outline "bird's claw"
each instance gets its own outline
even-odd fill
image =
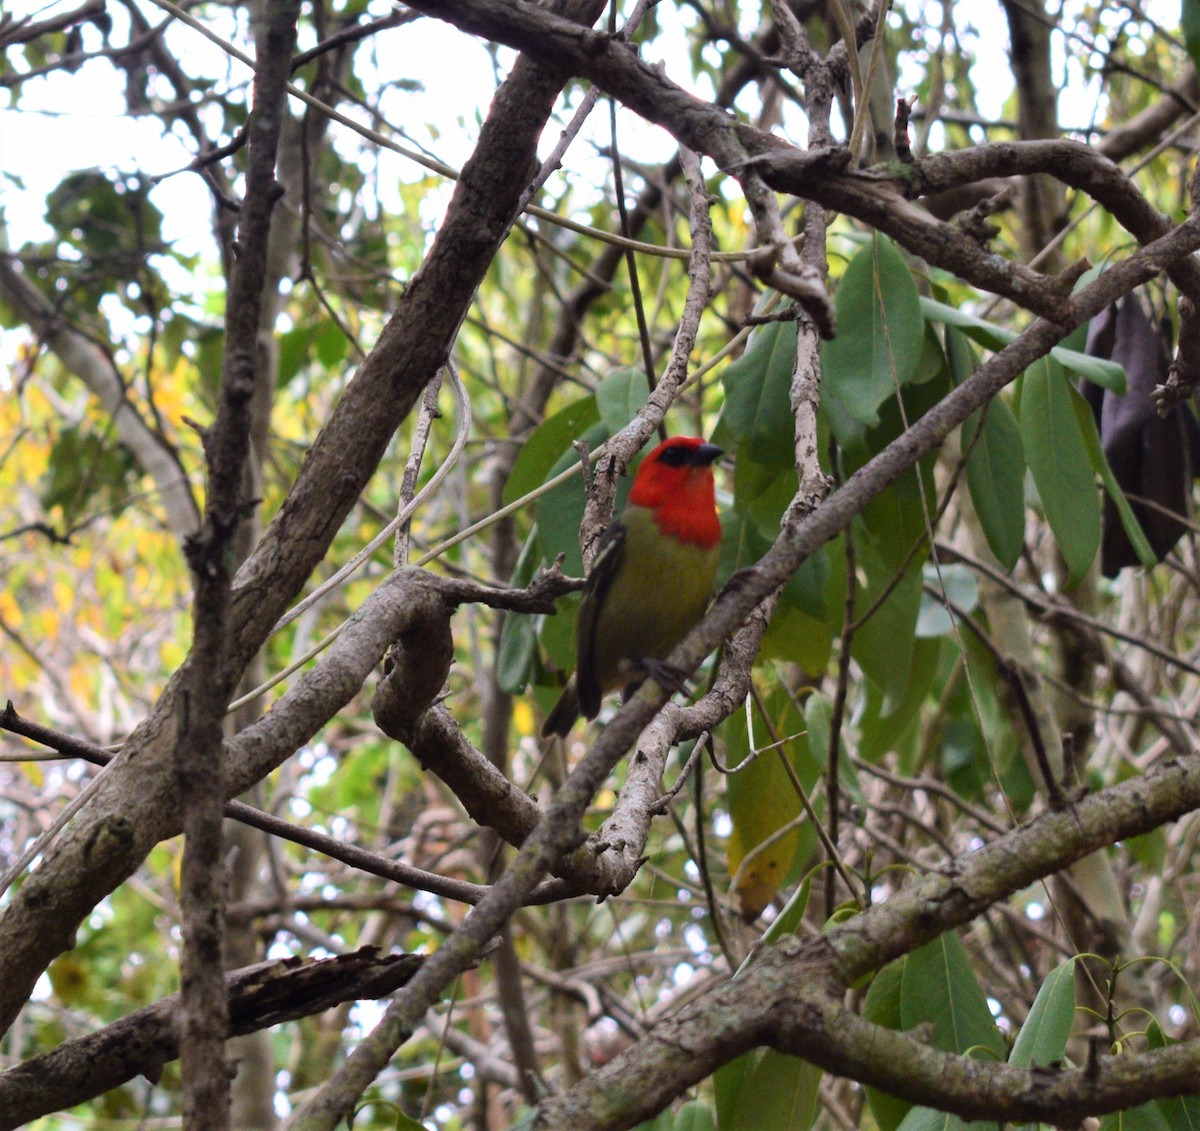
[[[686,673],[682,670],[661,660],[646,658],[641,661],[641,666],[646,676],[655,680],[660,686],[672,692],[683,692],[686,687]]]

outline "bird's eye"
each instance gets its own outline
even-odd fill
[[[668,448],[661,453],[659,457],[660,461],[669,466],[682,466],[687,462],[688,452],[686,448],[679,446]]]

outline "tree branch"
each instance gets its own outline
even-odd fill
[[[445,219],[420,271],[413,277],[371,353],[339,399],[305,459],[287,499],[235,579],[230,621],[233,637],[227,662],[234,675],[240,674],[322,557],[378,464],[391,438],[447,355],[461,318],[512,222],[516,203],[534,164],[537,139],[562,85],[560,69],[544,71],[519,63],[514,75],[527,75],[516,87],[506,84],[497,95],[475,151],[459,179]],[[97,792],[0,915],[0,949],[9,962],[0,992],[0,1030],[8,1027],[51,958],[72,945],[76,924],[135,868],[158,840],[171,833],[178,807],[162,769],[168,762],[180,687],[177,674],[133,734]],[[226,785],[244,787],[257,779],[235,764]],[[277,704],[269,730],[302,731],[283,720]],[[262,761],[288,756],[275,750]],[[602,5],[594,1],[586,11],[598,12]]]
[[[209,475],[205,511],[200,530],[184,541],[194,585],[192,649],[183,668],[173,757],[174,781],[185,841],[180,887],[183,941],[179,1016],[184,1124],[195,1129],[229,1127],[230,1072],[224,1055],[228,1016],[224,977],[223,727],[226,711],[242,669],[230,663],[231,592],[238,528],[250,515],[243,491],[251,448],[259,321],[266,278],[272,216],[282,191],[275,177],[278,141],[286,108],[288,64],[296,40],[299,0],[269,0],[258,40],[246,183],[227,304],[225,348],[215,423],[202,434]]]
[[[50,1052],[31,1058],[0,1074],[0,1131],[9,1131],[43,1115],[68,1108],[117,1087],[140,1075],[156,1081],[164,1065],[179,1057],[181,1038],[177,1021],[182,999],[178,992],[83,1037],[66,1041]],[[341,1003],[385,997],[407,981],[424,960],[420,955],[396,954],[381,956],[371,947],[320,960],[294,958],[261,963],[225,974],[230,1036],[243,1035],[281,1023],[319,1013]]]
[[[700,997],[569,1091],[543,1101],[537,1126],[552,1128],[588,1127],[592,1131],[629,1127],[652,1117],[683,1090],[755,1045],[767,1044],[910,1101],[976,1119],[1050,1123],[1061,1126],[1157,1097],[1193,1092],[1200,1058],[1200,1040],[1143,1055],[1104,1059],[1080,1069],[1027,1070],[935,1051],[909,1036],[868,1023],[844,1006],[846,987],[946,930],[965,924],[999,900],[1111,843],[1145,832],[1200,808],[1200,755],[1190,755],[1148,775],[1105,789],[1056,812],[1047,812],[817,937],[787,939],[759,953],[740,974]]]
[[[815,512],[798,520],[795,502],[779,539],[755,566],[738,574],[703,620],[665,662],[687,674],[791,575],[806,557],[847,526],[865,504],[933,448],[974,411],[1077,326],[1108,305],[1114,297],[1153,276],[1164,264],[1200,246],[1200,220],[1192,217],[1169,236],[1132,255],[1078,293],[1069,303],[1066,320],[1061,326],[1039,320],[859,470]],[[621,709],[568,778],[511,866],[392,1004],[379,1025],[328,1084],[327,1097],[301,1113],[293,1123],[294,1131],[331,1131],[451,980],[471,963],[481,947],[526,900],[543,876],[577,845],[580,823],[591,799],[669,695],[651,678]]]

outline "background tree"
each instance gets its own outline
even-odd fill
[[[8,121],[42,110],[85,115],[94,91],[122,88],[125,109],[188,153],[175,169],[145,155],[67,172],[46,198],[41,234],[11,223],[0,259],[5,384],[0,541],[4,754],[0,1126],[183,1120],[189,1127],[508,1126],[523,1115],[550,1127],[916,1127],[952,1121],[1194,1123],[1200,1064],[1196,985],[1196,555],[1190,518],[1200,234],[1191,169],[1200,93],[1187,46],[1198,12],[1087,5],[636,5],[419,0],[406,8],[268,0],[247,6],[92,0],[0,17]],[[662,431],[706,434],[724,447],[722,594],[673,659],[692,681],[672,702],[654,682],[561,745],[534,736],[568,669],[579,579],[644,447]],[[413,119],[415,59],[445,40],[437,64],[471,78],[491,59],[495,96],[455,121]],[[42,157],[33,146],[4,162],[11,211]],[[175,234],[197,221],[196,186],[212,211],[202,244]]]

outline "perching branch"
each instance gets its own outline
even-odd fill
[[[859,470],[817,510],[803,519],[792,513],[779,539],[756,565],[738,575],[702,621],[666,661],[671,666],[687,674],[793,572],[806,557],[847,526],[864,505],[932,449],[973,412],[1077,326],[1108,305],[1115,296],[1149,278],[1178,257],[1200,246],[1200,220],[1191,218],[1165,238],[1137,252],[1076,294],[1069,302],[1063,325],[1038,321]],[[526,900],[543,876],[577,845],[579,826],[588,804],[664,702],[668,694],[650,678],[622,708],[568,778],[511,866],[392,1004],[380,1024],[329,1083],[328,1097],[294,1120],[295,1131],[328,1131],[406,1038],[448,983],[470,963],[481,947]]]

